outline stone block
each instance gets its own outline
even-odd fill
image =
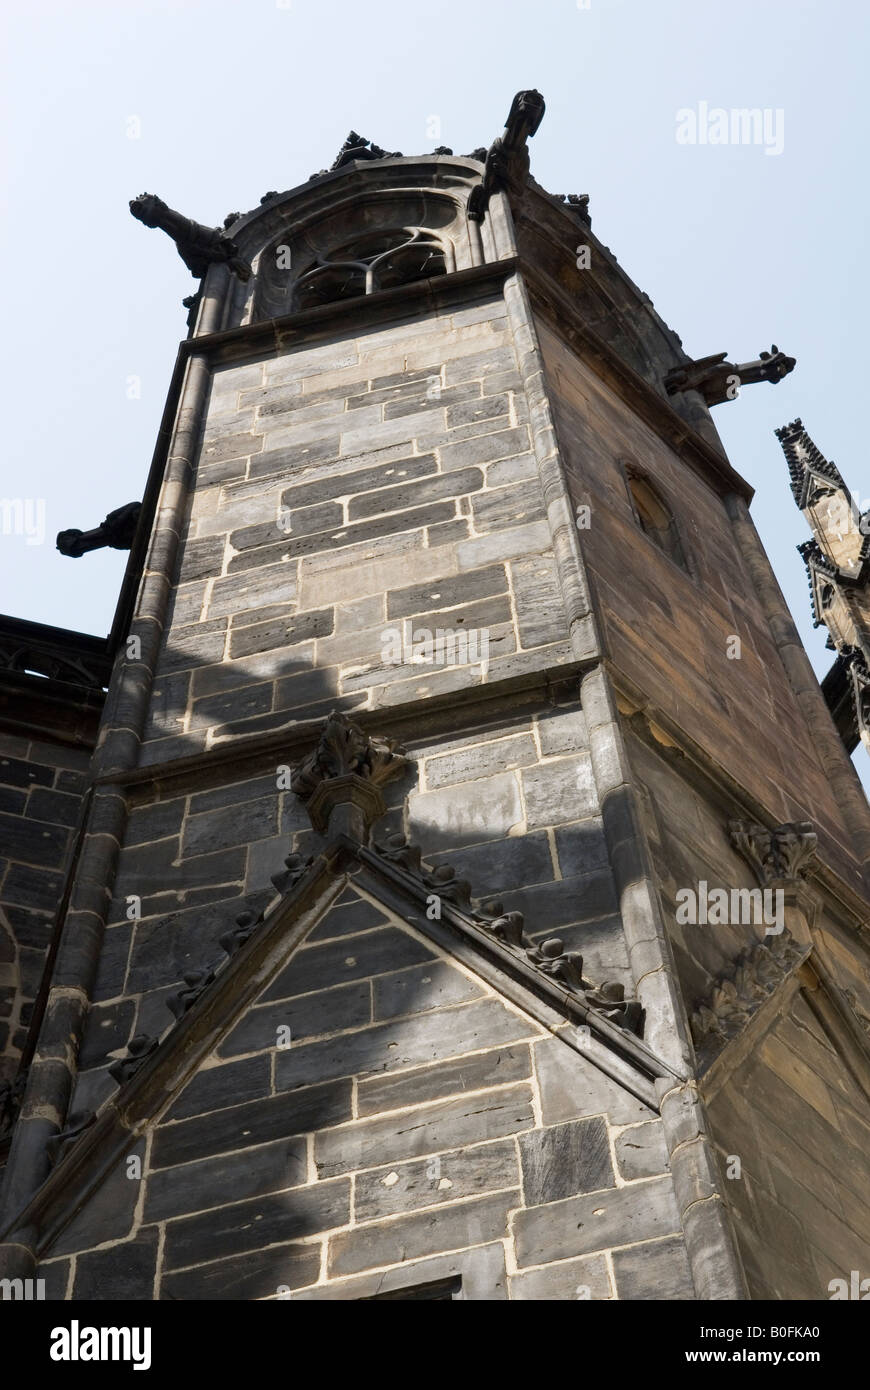
[[[532,1131],[519,1137],[525,1205],[531,1207],[614,1186],[614,1177],[606,1124],[601,1118],[594,1118]]]
[[[441,467],[445,473],[506,459],[528,452],[530,448],[528,427],[524,425],[515,428],[477,436],[441,448]]]
[[[398,1070],[526,1038],[535,1032],[535,1027],[506,1009],[498,1000],[485,999],[443,1010],[407,1017],[322,1041],[303,1043],[276,1056],[276,1087],[289,1090],[320,1080]]]
[[[510,1276],[510,1295],[512,1300],[531,1301],[604,1301],[615,1298],[605,1258],[597,1255],[590,1257],[566,1261]]]
[[[291,1195],[275,1194],[240,1202],[167,1223],[164,1251],[164,1267],[167,1271],[258,1250],[263,1242],[263,1233],[267,1233],[272,1245],[310,1236],[347,1225],[350,1214],[350,1182],[344,1178],[294,1189]]]
[[[307,1182],[307,1141],[302,1137],[264,1145],[242,1148],[237,1152],[161,1169],[147,1177],[143,1220],[156,1222],[297,1187]],[[289,1196],[288,1205],[294,1200]]]
[[[259,1005],[249,1009],[219,1047],[219,1056],[228,1057],[260,1051],[272,1052],[283,1046],[294,1046],[301,1040],[367,1025],[372,1021],[371,988],[367,981],[317,991],[294,999]],[[288,1037],[288,1044],[279,1043],[281,1037]],[[289,1035],[283,1033],[284,1028],[290,1030]]]
[[[493,740],[457,750],[456,752],[426,759],[426,789],[434,790],[465,781],[488,777],[499,772],[525,766],[537,761],[537,751],[530,733],[522,733],[509,737]]]
[[[135,1238],[107,1249],[80,1254],[76,1261],[75,1280],[72,1293],[72,1300],[105,1301],[128,1300],[146,1302],[153,1299],[158,1256],[159,1232],[157,1226],[142,1228]]]
[[[358,1223],[451,1203],[464,1198],[507,1189],[515,1190],[520,1186],[516,1149],[512,1139],[475,1146],[458,1152],[441,1154],[436,1157],[382,1167],[355,1175],[354,1216]]]
[[[296,951],[288,964],[262,996],[262,1002],[283,999],[321,989],[326,986],[363,979],[420,963],[434,961],[434,952],[408,933],[389,925],[380,930],[372,930],[321,944],[306,944]]]
[[[233,1062],[227,1062],[199,1070],[174,1102],[165,1117],[167,1122],[242,1105],[269,1095],[271,1090],[271,1057],[261,1055]]]
[[[483,996],[483,989],[453,966],[445,962],[435,962],[380,976],[372,982],[373,1000],[373,1017],[375,1021],[422,1012]]]
[[[614,1252],[613,1265],[619,1300],[687,1301],[696,1299],[684,1238],[678,1236],[650,1242]]]
[[[551,1038],[537,1043],[533,1049],[540,1093],[543,1124],[550,1125],[582,1116],[606,1115],[612,1124],[625,1125],[658,1118],[654,1112],[643,1102],[632,1095],[558,1038]]]
[[[281,1288],[295,1289],[315,1283],[319,1275],[321,1260],[321,1243],[307,1244],[287,1243],[245,1253],[239,1256],[221,1259],[163,1276],[161,1280],[161,1297],[181,1301],[257,1300],[272,1297]]]
[[[412,793],[408,800],[408,817],[413,839],[418,837],[423,845],[437,850],[447,845],[459,848],[510,834],[514,827],[522,827],[524,816],[516,775],[508,772],[425,793]]]
[[[620,1174],[627,1181],[659,1175],[669,1171],[669,1157],[663,1129],[661,1122],[653,1122],[626,1129],[615,1138],[615,1150]]]
[[[309,1132],[340,1123],[351,1117],[352,1089],[350,1080],[317,1085],[293,1093],[271,1096],[170,1123],[162,1122],[154,1136],[151,1158],[152,1169],[183,1163]]]
[[[370,1223],[333,1237],[330,1242],[328,1270],[335,1277],[390,1265],[447,1250],[454,1250],[483,1244],[503,1237],[507,1228],[508,1213],[518,1200],[518,1193],[503,1193],[381,1223]]]
[[[577,757],[542,763],[520,771],[528,826],[532,829],[543,826],[583,820],[594,815],[598,810],[598,801],[590,755],[584,754]]]
[[[519,1212],[514,1223],[518,1266],[529,1266],[649,1240],[679,1232],[680,1223],[670,1177],[571,1198]]]
[[[531,1076],[531,1059],[528,1046],[516,1044],[421,1068],[394,1076],[375,1077],[361,1080],[358,1085],[358,1104],[360,1116],[365,1117],[392,1110],[421,1105],[459,1093],[463,1095],[493,1087],[506,1086]]]

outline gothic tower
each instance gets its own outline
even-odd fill
[[[709,412],[750,381],[777,382],[795,363],[776,349],[742,365],[719,354],[695,361],[591,230],[587,198],[550,196],[529,175],[528,143],[544,116],[539,93],[520,93],[490,150],[403,157],[351,135],[332,168],[212,231],[142,194],[132,213],[169,234],[200,283],[179,353],[143,504],[64,544],[132,543],[128,579],[105,653],[115,662],[99,725],[75,744],[84,812],[49,856],[16,859],[8,934],[56,902],[43,990],[30,986],[32,1024],[13,1041],[24,1062],[6,1096],[12,1133],[2,1197],[3,1275],[44,1277],[54,1299],[828,1299],[830,1282],[861,1268],[867,1230],[870,813],[842,739],[805,655],[748,513],[752,491],[727,460]],[[19,760],[26,718],[5,720]],[[39,745],[61,747],[58,715]]]

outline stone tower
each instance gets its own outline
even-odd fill
[[[60,903],[21,1070],[6,1099],[11,1138],[3,1195],[3,1274],[44,1277],[54,1299],[826,1299],[866,1251],[870,811],[748,515],[751,490],[727,461],[709,412],[749,381],[776,381],[795,365],[777,349],[736,366],[722,353],[694,361],[591,230],[586,197],[548,195],[529,175],[528,143],[544,115],[539,93],[521,92],[490,149],[406,158],[351,135],[332,168],[213,231],[143,194],[130,209],[171,236],[200,284],[179,353],[108,655],[115,663],[85,782],[83,814],[49,864],[33,853],[14,881]],[[81,541],[75,554],[131,523],[124,510]]]

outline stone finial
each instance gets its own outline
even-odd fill
[[[753,868],[763,889],[778,883],[795,883],[806,871],[817,847],[817,836],[810,822],[785,823],[770,830],[750,821],[732,821],[728,827],[732,844]]]
[[[379,787],[405,770],[408,763],[403,750],[393,740],[372,738],[340,712],[335,710],[326,720],[317,746],[295,769],[291,779],[291,789],[306,804],[313,827],[321,834],[345,833],[366,844],[371,826],[387,810]]]
[[[740,387],[762,381],[768,381],[775,384],[794,369],[797,362],[773,345],[770,352],[761,352],[758,359],[737,365],[727,361],[727,353],[723,352],[684,363],[668,372],[664,384],[669,395],[689,390],[697,390],[703,395],[708,407],[738,398]]]
[[[175,243],[180,256],[195,277],[202,278],[212,263],[226,263],[242,282],[249,280],[253,270],[249,263],[242,257],[238,246],[219,229],[208,227],[178,213],[155,195],[145,193],[129,202],[131,214],[146,226],[163,230]]]

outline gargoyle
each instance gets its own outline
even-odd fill
[[[699,390],[709,407],[736,398],[741,386],[766,381],[775,384],[795,369],[796,361],[772,345],[770,352],[762,352],[756,361],[740,364],[728,363],[726,352],[695,360],[672,369],[665,378],[665,387],[669,395],[689,390]]]
[[[156,195],[146,193],[129,202],[131,214],[148,227],[158,227],[169,235],[176,244],[180,256],[195,277],[202,278],[211,263],[225,263],[243,281],[248,281],[252,272],[250,264],[242,257],[238,246],[219,229],[205,226],[185,217],[172,209]]]
[[[56,547],[63,555],[78,558],[87,552],[104,547],[126,550],[131,548],[141,510],[141,502],[137,501],[125,505],[109,513],[100,525],[88,531],[72,528],[59,532],[56,539]]]
[[[537,131],[545,113],[545,101],[537,90],[520,91],[514,98],[506,124],[504,134],[495,140],[486,154],[484,173],[480,183],[472,189],[468,204],[468,218],[473,221],[483,222],[491,194],[499,188],[508,187],[520,195],[525,187],[530,165],[527,142]]]

